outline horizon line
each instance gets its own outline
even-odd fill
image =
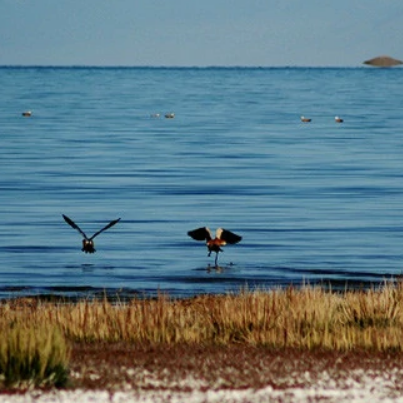
[[[94,68],[105,69],[109,68],[146,69],[146,68],[153,69],[281,69],[290,68],[288,69],[296,68],[323,68],[338,69],[349,68],[353,69],[358,68],[368,68],[373,69],[373,66],[368,66],[362,63],[357,65],[281,65],[203,65],[139,65],[123,65],[115,64],[117,65],[109,64],[102,65],[92,64],[0,64],[0,68]],[[399,68],[399,66],[394,66],[394,68]]]

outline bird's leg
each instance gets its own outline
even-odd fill
[[[215,265],[217,268],[218,262],[218,252],[216,252],[215,261]]]

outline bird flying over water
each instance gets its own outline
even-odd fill
[[[116,224],[116,223],[120,221],[120,218],[117,219],[112,221],[107,225],[93,235],[89,238],[74,221],[73,222],[70,218],[63,214],[63,217],[66,222],[73,228],[77,230],[84,238],[82,241],[82,251],[86,253],[95,253],[96,249],[95,250],[95,245],[93,239],[98,235],[109,228]]]
[[[235,244],[241,241],[242,237],[230,231],[220,228],[217,229],[215,238],[212,237],[209,227],[202,227],[188,232],[188,235],[192,238],[199,241],[206,241],[206,245],[209,251],[208,256],[210,256],[212,252],[216,253],[215,260],[215,264],[217,267],[218,253],[224,251],[220,248],[228,244]]]

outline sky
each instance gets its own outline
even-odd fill
[[[403,60],[403,0],[149,0],[0,0],[0,65],[68,65],[119,66],[309,66],[360,66],[363,61],[379,55],[387,55]]]

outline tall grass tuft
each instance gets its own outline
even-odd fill
[[[10,388],[28,388],[36,386],[43,387],[48,387],[53,386],[60,387],[65,385],[68,379],[68,372],[69,350],[64,337],[60,330],[53,324],[39,325],[29,324],[29,318],[27,324],[22,320],[11,321],[9,326],[1,326],[0,353],[0,379],[4,386]]]

